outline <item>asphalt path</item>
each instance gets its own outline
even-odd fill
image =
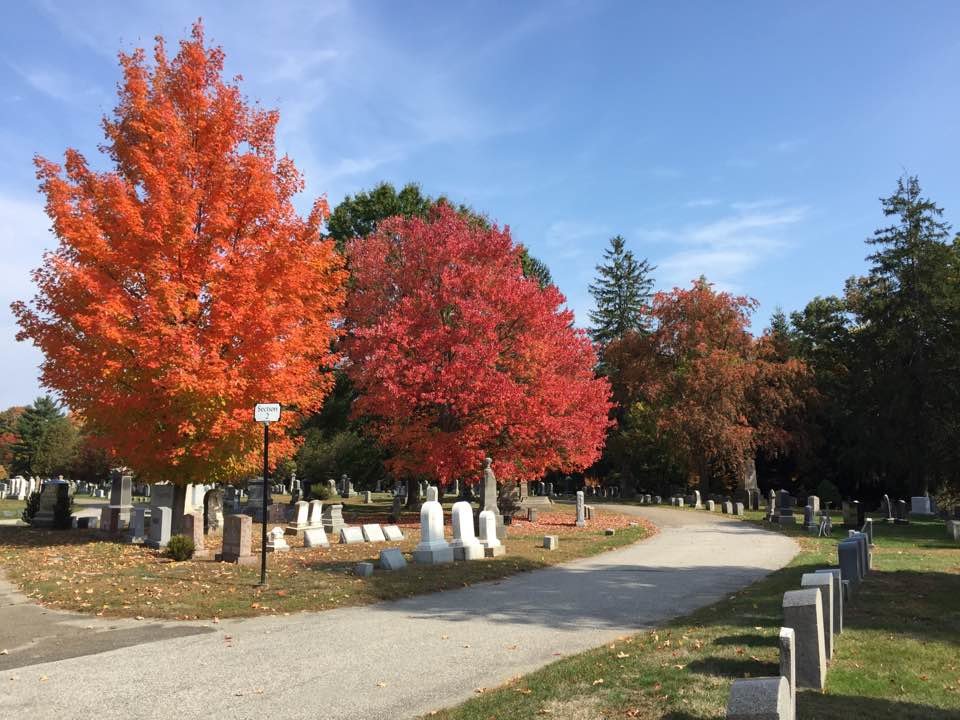
[[[642,507],[604,506],[651,520],[661,531],[648,540],[591,558],[467,588],[374,605],[321,612],[202,623],[112,620],[52,611],[28,603],[8,586],[0,589],[0,675],[0,718],[188,719],[215,716],[221,720],[243,720],[268,717],[311,720],[411,718],[462,702],[481,688],[491,688],[568,655],[596,647],[716,601],[787,564],[799,549],[788,537],[713,513]]]

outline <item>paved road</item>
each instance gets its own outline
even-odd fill
[[[662,531],[650,540],[596,557],[487,584],[390,603],[311,614],[223,621],[219,624],[100,622],[91,619],[22,605],[0,606],[0,648],[14,611],[21,614],[14,622],[38,634],[37,640],[0,658],[0,717],[188,720],[212,715],[222,720],[273,717],[310,720],[410,718],[470,698],[478,687],[492,687],[567,655],[600,645],[714,601],[788,563],[798,549],[789,538],[713,514],[623,506],[620,510],[652,520]],[[112,636],[118,646],[107,651]]]

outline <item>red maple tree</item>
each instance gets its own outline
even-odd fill
[[[646,403],[655,417],[658,432],[671,444],[679,460],[700,480],[701,490],[708,493],[712,476],[734,477],[743,471],[745,462],[760,449],[772,455],[790,445],[795,440],[786,422],[790,414],[802,408],[809,388],[809,371],[801,360],[777,358],[769,336],[755,337],[749,332],[750,315],[756,307],[756,300],[717,291],[702,277],[689,288],[656,293],[649,310],[656,326],[649,335],[630,335],[609,350],[618,358],[629,395]]]
[[[371,419],[371,432],[391,451],[390,468],[399,477],[429,477],[447,483],[456,478],[477,480],[484,455],[493,456],[499,478],[520,480],[540,477],[548,468],[569,472],[582,469],[598,458],[608,423],[610,383],[594,374],[595,350],[583,331],[573,328],[573,313],[563,308],[564,298],[554,286],[543,287],[522,274],[519,248],[512,242],[508,229],[499,230],[440,203],[427,219],[396,217],[381,223],[376,233],[348,244],[348,257],[353,283],[346,303],[348,371],[359,392],[354,411]]]
[[[106,142],[100,149],[112,170],[95,173],[77,150],[66,151],[64,167],[37,157],[37,174],[59,245],[33,275],[39,291],[32,303],[14,302],[21,340],[31,339],[43,352],[42,381],[85,418],[86,425],[144,478],[185,483],[230,479],[255,467],[262,440],[251,413],[256,402],[279,401],[288,409],[274,434],[278,457],[293,450],[292,441],[284,433],[302,412],[318,409],[333,382],[327,369],[336,361],[330,350],[344,295],[345,271],[332,243],[321,238],[321,224],[328,212],[326,200],[318,199],[306,220],[297,215],[291,200],[304,184],[291,159],[277,156],[273,140],[279,114],[248,105],[236,83],[222,80],[223,50],[206,47],[199,22],[174,58],[168,58],[162,38],[158,38],[151,66],[142,50],[119,55],[123,75],[115,114],[103,120]]]

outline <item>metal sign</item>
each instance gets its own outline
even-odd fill
[[[266,423],[279,421],[281,412],[281,407],[279,403],[262,403],[256,405],[255,409],[254,418],[256,422],[262,422]]]

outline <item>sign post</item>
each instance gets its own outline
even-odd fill
[[[280,418],[281,409],[279,403],[262,403],[256,405],[254,415],[255,421],[263,423],[264,433],[263,462],[262,510],[261,559],[260,586],[266,585],[267,542],[268,500],[268,464],[269,442],[269,426],[271,422],[277,422]]]

